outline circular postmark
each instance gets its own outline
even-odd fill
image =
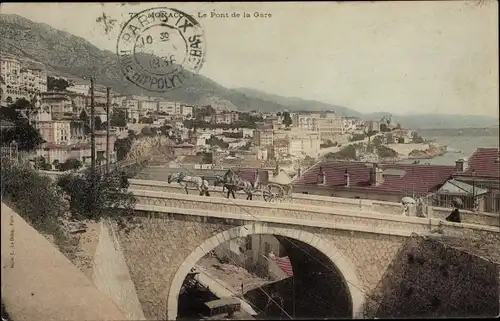
[[[206,45],[203,30],[197,21],[190,15],[172,8],[159,7],[145,10],[133,15],[131,19],[126,22],[120,33],[117,43],[117,53],[121,70],[127,80],[146,90],[156,92],[164,92],[181,86],[191,73],[197,73],[201,68],[204,62]]]

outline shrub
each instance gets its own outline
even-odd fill
[[[2,186],[1,193],[6,202],[11,205],[17,212],[37,230],[51,234],[57,231],[58,219],[64,215],[67,207],[64,203],[59,194],[57,188],[51,179],[41,175],[34,170],[27,167],[15,166],[7,164],[2,164],[1,175]]]
[[[110,208],[123,208],[126,212],[134,207],[136,200],[132,193],[127,191],[128,185],[128,177],[125,173],[114,171],[108,174],[102,175],[96,172],[94,188],[92,182],[91,171],[86,171],[82,174],[73,173],[64,175],[58,178],[57,184],[63,191],[69,203],[69,208],[73,217],[77,219],[90,219],[94,220],[111,216],[114,211]]]

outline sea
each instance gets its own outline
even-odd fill
[[[435,142],[441,145],[445,145],[450,149],[457,152],[447,153],[441,156],[436,157],[432,159],[428,159],[420,160],[421,165],[425,163],[440,165],[454,165],[456,160],[460,158],[467,158],[477,148],[499,148],[499,127],[495,128],[477,128],[455,129],[424,129],[418,130],[419,134],[426,140]],[[412,163],[414,160],[404,160],[399,163]]]

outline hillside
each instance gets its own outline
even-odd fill
[[[114,90],[123,94],[143,94],[142,89],[124,80],[117,63],[115,53],[99,49],[84,39],[63,31],[57,30],[45,24],[36,23],[18,15],[0,14],[0,30],[3,40],[0,46],[1,51],[23,58],[37,61],[45,65],[52,74],[56,73],[77,80],[95,75],[97,84],[109,86]],[[202,103],[206,101],[222,101],[227,109],[234,109],[234,105],[241,111],[260,110],[266,111],[275,110],[282,110],[286,108],[279,104],[253,97],[249,97],[239,91],[228,89],[205,77],[191,74],[192,75],[182,88],[168,92],[155,94],[155,96],[165,97],[174,100],[192,104]]]
[[[379,120],[386,116],[391,116],[394,121],[400,123],[403,127],[416,129],[455,128],[492,128],[500,126],[497,118],[474,115],[455,115],[433,114],[423,114],[403,115],[393,114],[386,112],[380,112],[363,114],[349,108],[317,101],[286,97],[267,93],[258,90],[246,88],[239,88],[238,90],[246,95],[274,102],[287,107],[290,111],[322,111],[333,110],[338,114],[342,116],[352,116],[359,117],[365,120]]]
[[[293,97],[285,97],[260,91],[258,90],[247,88],[238,88],[237,90],[249,96],[258,98],[269,101],[272,101],[281,105],[286,106],[288,110],[293,111],[325,111],[329,110],[334,111],[338,114],[342,116],[353,116],[360,117],[364,116],[361,113],[346,107],[335,105],[313,100],[307,100],[299,98]]]

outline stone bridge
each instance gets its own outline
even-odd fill
[[[295,277],[294,293],[304,299],[302,303],[297,303],[297,317],[345,317],[362,318],[374,290],[403,244],[412,233],[427,234],[436,229],[447,235],[453,235],[461,237],[478,235],[499,237],[499,227],[493,227],[494,217],[471,216],[461,224],[442,221],[438,210],[425,218],[404,216],[400,204],[361,200],[344,199],[306,195],[295,195],[290,203],[268,203],[258,200],[227,199],[215,196],[207,197],[182,193],[179,187],[162,182],[131,180],[130,190],[136,197],[138,202],[134,210],[134,218],[125,228],[115,230],[146,318],[174,320],[178,316],[179,294],[183,283],[190,269],[204,256],[220,245],[230,240],[256,234],[270,234],[276,236],[287,252],[293,266]],[[285,303],[285,310],[291,312]]]

